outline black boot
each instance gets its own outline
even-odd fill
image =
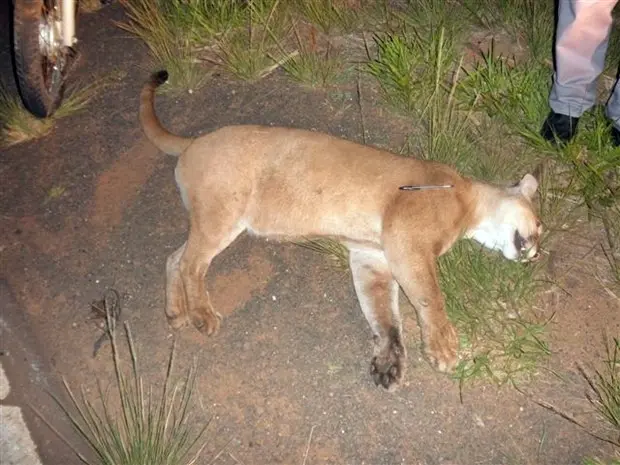
[[[544,123],[541,130],[541,136],[546,140],[554,144],[558,143],[567,143],[576,135],[579,118],[568,116],[551,111]]]
[[[617,127],[612,126],[611,130],[611,134],[612,144],[615,147],[620,147],[620,129],[616,128]]]

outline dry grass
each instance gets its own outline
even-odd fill
[[[75,85],[73,89],[69,89],[61,105],[51,117],[43,119],[36,118],[25,109],[18,94],[9,92],[5,85],[0,84],[0,145],[6,147],[32,140],[42,138],[50,133],[58,120],[77,113],[85,109],[89,102],[103,90],[109,83],[109,79],[100,79],[86,86]]]

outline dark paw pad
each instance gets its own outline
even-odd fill
[[[400,341],[400,337],[398,332],[392,332],[389,337],[389,345],[380,351],[380,353],[372,359],[370,366],[370,372],[374,382],[377,386],[382,385],[386,390],[391,390],[397,387],[403,377],[405,358],[406,360],[405,350]]]
[[[380,385],[386,389],[389,390],[396,386],[402,378],[402,366],[399,362],[393,363],[384,363],[379,357],[375,356],[371,361],[370,372],[374,382],[378,386]]]

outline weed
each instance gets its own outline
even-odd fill
[[[230,73],[243,80],[254,81],[263,78],[285,61],[278,62],[274,65],[272,57],[278,50],[282,51],[283,38],[288,34],[289,28],[287,19],[288,15],[279,0],[256,0],[248,3],[245,13],[246,27],[231,31],[218,41],[219,57],[221,63]]]
[[[314,87],[326,87],[335,83],[343,70],[343,65],[336,51],[328,44],[325,51],[313,50],[304,49],[304,45],[299,41],[300,53],[296,56],[282,62],[282,67],[286,73],[298,82]]]
[[[517,30],[522,31],[532,59],[538,62],[542,62],[551,58],[554,38],[554,4],[553,0],[523,0],[522,13],[516,26]]]
[[[405,31],[399,34],[376,36],[375,40],[377,51],[376,57],[368,62],[367,67],[369,74],[376,78],[382,90],[385,99],[394,107],[409,114],[422,113],[427,109],[429,100],[442,91],[448,76],[453,67],[455,50],[453,38],[449,37],[443,27],[438,29],[431,28],[422,35],[415,30],[407,32],[405,26]]]
[[[155,62],[155,66],[167,70],[170,76],[166,90],[173,92],[186,91],[192,91],[199,88],[205,81],[206,74],[193,54],[192,30],[175,27],[179,18],[167,15],[161,1],[139,0],[123,0],[122,4],[125,8],[128,20],[117,24],[121,28],[133,34],[145,42]]]
[[[359,25],[361,20],[360,13],[356,8],[348,7],[344,1],[322,0],[296,0],[296,6],[299,13],[310,22],[318,26],[326,35],[336,31],[351,32]]]
[[[523,0],[464,0],[464,7],[469,13],[475,24],[492,31],[494,30],[514,27],[523,13]]]
[[[603,363],[603,368],[595,371],[594,375],[588,374],[582,367],[581,371],[582,375],[589,385],[590,390],[587,394],[588,399],[602,418],[606,420],[615,431],[616,439],[620,444],[620,338],[615,337],[612,341],[608,341],[605,337],[606,358]]]
[[[400,23],[400,29],[407,34],[413,33],[425,38],[427,43],[436,43],[440,34],[444,36],[444,52],[451,60],[455,56],[445,53],[461,40],[467,29],[467,22],[463,21],[464,6],[460,2],[437,0],[418,0],[410,3],[403,13],[397,12],[393,14]],[[429,56],[435,56],[432,50]],[[451,47],[446,47],[447,43]]]
[[[500,117],[507,126],[511,132],[521,136],[535,148],[550,151],[550,146],[539,134],[540,127],[548,111],[548,93],[550,86],[551,71],[542,65],[530,63],[521,63],[509,64],[507,59],[495,56],[492,46],[488,53],[483,53],[481,62],[471,71],[466,71],[466,76],[459,84],[457,96],[467,107],[482,110],[492,117]]]
[[[615,277],[619,278],[620,259],[619,255],[620,251],[620,148],[616,148],[611,145],[609,124],[601,108],[596,110],[581,117],[582,123],[581,130],[574,143],[570,144],[555,154],[556,159],[570,168],[572,176],[572,189],[582,200],[583,205],[587,207],[590,217],[602,221],[606,234],[607,243],[603,248],[611,270]]]
[[[422,63],[422,57],[417,43],[407,37],[395,35],[387,35],[383,37],[375,37],[377,49],[377,57],[367,63],[369,73],[378,80],[385,99],[396,108],[408,113],[412,112],[415,108],[423,88],[420,83],[416,73]]]
[[[190,368],[182,382],[172,382],[175,345],[171,349],[162,390],[159,396],[149,387],[145,387],[140,373],[137,354],[129,326],[125,325],[126,336],[131,358],[131,370],[128,377],[123,371],[114,326],[113,309],[106,305],[106,319],[109,330],[108,335],[111,341],[117,393],[120,407],[118,412],[112,412],[110,401],[103,392],[102,385],[98,383],[99,403],[94,403],[87,399],[84,389],[77,396],[65,380],[64,385],[71,401],[70,406],[65,405],[58,397],[54,398],[77,432],[85,441],[96,458],[94,461],[88,459],[62,437],[85,464],[123,465],[140,464],[161,465],[187,463],[194,464],[203,448],[198,450],[193,459],[184,462],[189,453],[201,438],[207,426],[203,427],[199,433],[194,434],[190,425],[190,403],[196,372]]]
[[[193,45],[197,47],[212,44],[215,40],[236,28],[242,26],[247,7],[244,3],[237,0],[159,0],[158,7],[174,31],[185,31]]]

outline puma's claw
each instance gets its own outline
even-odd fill
[[[440,372],[451,372],[457,364],[458,337],[454,325],[447,323],[439,328],[429,328],[425,344],[425,353],[430,363]]]

